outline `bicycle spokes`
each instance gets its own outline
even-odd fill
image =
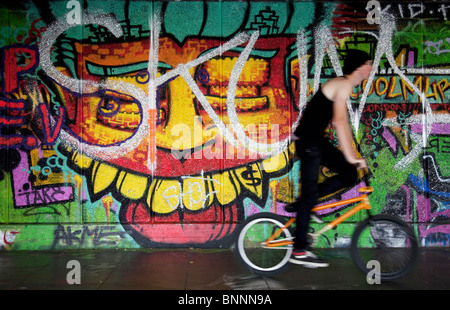
[[[359,268],[365,273],[369,272],[367,265],[371,261],[379,263],[380,268],[379,272],[381,279],[388,280],[395,279],[407,273],[412,267],[416,258],[417,246],[417,241],[411,229],[404,222],[397,218],[386,215],[378,215],[361,223],[355,230],[352,240],[352,244],[351,249],[352,253],[352,257]]]

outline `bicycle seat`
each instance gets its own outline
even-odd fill
[[[374,188],[371,186],[364,186],[366,187],[362,187],[358,189],[359,192],[364,193],[369,193],[374,191]]]

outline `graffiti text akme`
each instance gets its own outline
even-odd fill
[[[125,232],[116,230],[115,226],[96,226],[91,229],[88,225],[83,225],[81,229],[77,229],[76,227],[58,225],[54,232],[54,238],[53,242],[52,247],[53,248],[61,243],[71,247],[75,243],[82,245],[85,243],[86,239],[91,238],[94,246],[98,246],[103,244],[112,245],[116,244],[117,240],[119,240],[125,236]]]

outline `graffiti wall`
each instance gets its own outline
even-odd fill
[[[301,195],[300,163],[296,156],[292,133],[301,121],[302,110],[320,85],[328,79],[342,74],[342,63],[349,48],[367,51],[374,60],[374,69],[368,79],[355,88],[348,105],[355,143],[368,161],[374,193],[370,197],[375,213],[397,214],[412,225],[423,246],[447,246],[450,241],[449,203],[450,147],[450,6],[444,2],[391,2],[235,1],[43,0],[19,0],[0,5],[0,242],[5,250],[72,249],[80,248],[231,247],[237,226],[249,215],[265,211],[284,214],[283,206]],[[320,247],[347,246],[355,222],[362,217],[356,215],[323,238]],[[328,201],[355,196],[362,181],[353,187],[323,199]],[[325,222],[334,219],[342,210],[335,209],[321,214]],[[326,134],[339,147],[332,124]],[[321,179],[333,172],[322,169]]]

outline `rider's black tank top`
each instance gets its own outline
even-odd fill
[[[305,146],[318,146],[324,137],[324,131],[328,126],[333,116],[333,102],[324,96],[321,87],[307,105],[303,112],[299,125],[294,134],[300,139],[300,143]]]

